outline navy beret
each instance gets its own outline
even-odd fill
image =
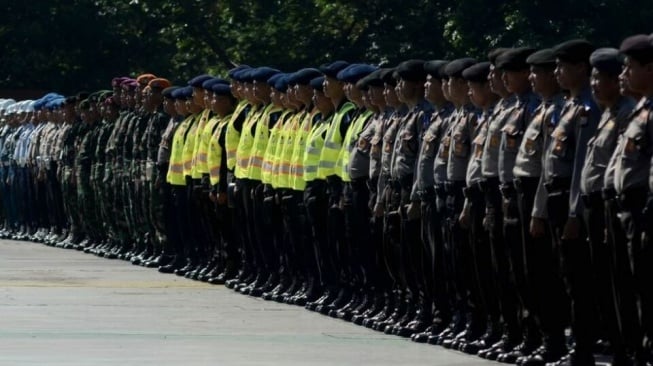
[[[263,82],[267,82],[268,79],[272,76],[281,72],[279,70],[268,67],[258,67],[260,68],[253,69],[250,76],[252,80],[252,81]]]
[[[574,39],[559,44],[553,47],[554,53],[557,58],[564,62],[577,63],[583,63],[581,62],[589,63],[589,57],[595,48],[591,43],[583,39]]]
[[[368,75],[377,69],[376,67],[366,64],[352,64],[339,72],[336,77],[340,81],[348,83],[355,83],[362,78]]]
[[[394,77],[395,68],[382,68],[380,72],[380,78],[383,80],[384,84],[390,85],[391,86],[395,86],[397,85],[397,81]]]
[[[462,72],[467,68],[477,63],[476,59],[470,58],[460,58],[462,59],[457,59],[447,64],[444,71],[447,76],[450,77],[462,78]]]
[[[441,80],[445,78],[444,69],[449,62],[445,60],[433,60],[425,63],[424,68],[425,72],[433,78]]]
[[[554,69],[556,65],[556,57],[553,48],[545,48],[547,49],[542,49],[535,52],[530,55],[526,60],[527,63],[532,66]]]
[[[276,74],[271,76],[266,82],[272,87],[274,87],[275,84],[278,79],[287,75],[288,74],[282,73],[278,73]]]
[[[207,80],[202,83],[201,87],[206,90],[211,90],[211,87],[215,84],[228,84],[230,83],[226,80],[221,78],[212,78]]]
[[[470,82],[480,83],[484,83],[488,81],[488,77],[490,70],[491,63],[489,61],[485,62],[480,62],[469,67],[462,71],[462,78]]]
[[[324,90],[323,85],[325,78],[324,76],[320,76],[313,79],[309,82],[310,86],[314,89],[323,92]]]
[[[497,58],[502,54],[507,51],[511,50],[511,48],[495,48],[497,49],[490,50],[488,53],[488,58],[489,62],[493,65],[495,65]]]
[[[246,65],[243,64],[229,70],[228,72],[228,76],[233,79],[234,79],[234,75],[238,72],[250,68],[250,66]]]
[[[308,85],[312,79],[313,79],[323,75],[318,69],[312,68],[305,68],[289,75],[288,83],[291,85],[298,85],[296,84],[304,85]]]
[[[172,93],[176,90],[180,88],[181,87],[176,86],[172,86],[162,90],[162,93],[163,97],[168,98],[174,98],[172,95]]]
[[[348,66],[349,66],[349,63],[345,61],[336,61],[328,64],[324,64],[319,67],[320,72],[326,76],[328,77],[335,78],[339,72]]]
[[[620,50],[621,53],[643,64],[647,64],[653,61],[653,41],[651,35],[638,34],[640,35],[634,35],[627,38],[621,43]]]
[[[529,56],[536,51],[534,48],[526,47],[521,47],[508,50],[502,53],[496,58],[495,63],[495,67],[502,70],[509,71],[520,71],[526,69],[528,69],[529,65],[526,61]]]
[[[219,95],[232,95],[231,92],[231,88],[229,84],[225,84],[217,83],[213,85],[212,84],[211,90],[214,94]]]
[[[278,78],[275,83],[273,87],[278,91],[283,93],[287,92],[288,86],[289,86],[288,82],[289,76],[288,74],[284,74],[284,75]]]
[[[192,98],[193,88],[192,86],[185,86],[187,87],[182,87],[176,90],[172,93],[173,98],[178,99],[188,99]]]
[[[600,72],[615,76],[620,74],[622,70],[623,62],[623,57],[616,48],[599,48],[593,52],[590,56],[590,65],[595,68]]]
[[[206,81],[213,78],[212,76],[205,74],[204,75],[200,75],[195,77],[189,81],[188,80],[188,85],[193,87],[202,88],[202,84]]]
[[[248,68],[240,71],[236,74],[239,81],[246,83],[252,83],[254,79],[253,78],[252,76],[255,70],[254,68]]]
[[[395,72],[396,72],[395,76],[399,79],[403,79],[409,81],[424,81],[426,78],[426,72],[424,68],[425,60],[409,60],[401,63],[397,66]]]
[[[383,69],[377,69],[368,75],[359,80],[356,85],[359,89],[366,90],[370,87],[379,87],[383,88],[384,82],[381,76]]]

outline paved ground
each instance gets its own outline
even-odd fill
[[[0,365],[311,365],[489,365],[493,363],[438,347],[417,344],[394,336],[388,336],[338,320],[319,315],[294,306],[278,304],[236,294],[222,286],[211,286],[118,261],[113,261],[74,251],[51,248],[40,244],[6,241],[0,241]]]

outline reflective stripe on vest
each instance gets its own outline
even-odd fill
[[[298,191],[303,191],[306,186],[306,182],[304,179],[304,155],[306,148],[306,141],[312,129],[313,121],[318,110],[316,109],[310,113],[307,113],[304,117],[299,128],[296,133],[290,165],[291,188]]]
[[[314,126],[306,142],[306,151],[305,151],[303,164],[304,168],[304,180],[307,182],[313,181],[317,178],[318,166],[319,165],[322,148],[324,144],[324,136],[329,126],[329,119]]]
[[[184,143],[184,147],[182,156],[184,171],[184,176],[191,176],[192,174],[193,163],[195,143],[196,139],[196,133],[198,125],[200,114],[196,114],[187,132],[187,135]]]
[[[197,129],[196,127],[195,146],[193,152],[193,159],[191,175],[193,179],[200,179],[203,173],[208,173],[208,168],[206,165],[206,146],[202,149],[203,140],[204,134],[204,130],[210,119],[211,114],[211,110],[205,109],[201,114],[199,119]],[[201,155],[203,150],[203,158]]]
[[[236,158],[238,145],[240,140],[241,132],[237,130],[234,125],[236,121],[242,113],[245,113],[245,109],[249,104],[245,101],[241,101],[237,106],[230,119],[226,135],[225,140],[227,159],[227,168],[230,170],[234,170],[236,165]]]
[[[249,178],[253,180],[262,180],[262,176],[265,152],[266,152],[270,134],[269,132],[270,118],[271,114],[281,111],[281,108],[270,104],[262,112],[257,124],[252,148],[251,148],[249,164]]]
[[[218,120],[218,123],[213,133],[210,138],[207,159],[207,164],[209,171],[210,180],[212,185],[217,185],[220,181],[220,171],[222,168],[222,156],[224,147],[220,145],[219,141],[225,128],[230,120],[230,116],[226,116]]]
[[[368,121],[373,114],[371,110],[366,110],[356,117],[348,130],[342,145],[342,147],[335,169],[340,172],[340,175],[343,181],[347,182],[351,181],[349,173],[349,160],[351,152],[358,139],[360,132],[362,131],[366,121]]]
[[[342,120],[347,113],[356,107],[350,102],[346,102],[335,114],[327,132],[323,148],[321,154],[318,170],[318,178],[325,179],[329,176],[334,175],[340,175],[341,172],[335,170],[336,163],[338,159],[342,145],[342,137],[340,132],[340,128]]]
[[[166,178],[167,182],[173,185],[179,185],[184,186],[186,183],[183,168],[183,149],[187,131],[193,119],[192,115],[186,118],[177,128],[173,136],[173,138],[170,156],[169,167]]]
[[[257,106],[253,106],[243,124],[240,137],[240,141],[237,148],[236,157],[236,166],[234,172],[235,177],[241,179],[249,178],[249,162],[254,141],[254,137],[252,134],[252,128],[260,118],[264,109]]]
[[[303,111],[297,113],[292,120],[287,129],[285,129],[284,139],[281,152],[280,151],[279,167],[280,165],[279,174],[278,188],[292,188],[291,165],[292,156],[298,131],[303,120],[307,112]]]
[[[275,155],[281,132],[284,125],[283,123],[289,115],[291,111],[286,109],[279,117],[278,122],[269,130],[269,138],[263,160],[262,172],[261,177],[261,181],[266,184],[273,184],[274,178],[274,174]]]

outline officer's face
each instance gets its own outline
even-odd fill
[[[385,100],[387,105],[389,105],[393,107],[397,107],[401,105],[402,104],[397,96],[395,87],[391,85],[386,83],[385,85],[384,92]]]
[[[557,88],[556,84],[557,84],[556,78],[552,70],[540,67],[535,66],[531,66],[530,71],[529,77],[529,81],[531,85],[532,90],[540,95],[546,94],[551,90]]]
[[[602,104],[610,103],[618,98],[619,94],[619,84],[618,77],[599,72],[595,67],[591,73],[590,84],[593,96],[597,103]]]
[[[489,85],[492,91],[498,94],[503,94],[506,90],[503,80],[503,76],[504,72],[498,69],[496,69],[494,65],[490,65],[490,72],[488,76]]]
[[[584,77],[586,77],[586,71],[585,67],[583,63],[574,64],[557,59],[556,62],[556,68],[554,72],[556,77],[559,84],[562,88],[567,90],[577,88],[580,80]]]
[[[204,97],[205,93],[204,89],[195,87],[193,87],[193,91],[192,95],[193,101],[197,106],[204,106]]]
[[[503,84],[508,92],[513,93],[522,93],[526,91],[529,87],[529,80],[528,82],[529,71],[525,70],[521,71],[503,71]]]
[[[625,59],[624,66],[621,76],[627,84],[628,87],[634,91],[642,94],[648,86],[647,84],[653,74],[653,63],[643,65],[639,62],[627,56]]]
[[[425,99],[432,103],[436,103],[440,101],[444,98],[443,91],[443,84],[441,80],[434,78],[428,74],[426,83],[424,85],[425,90],[424,91],[424,95]]]
[[[370,97],[370,102],[374,105],[380,108],[384,108],[386,104],[385,98],[384,95],[384,88],[378,87],[370,87],[369,91]]]
[[[332,99],[336,99],[342,95],[343,86],[342,82],[341,82],[336,79],[329,77],[325,77],[325,80],[323,84],[324,90],[325,95]]]
[[[449,91],[451,96],[453,100],[459,103],[464,103],[467,98],[468,94],[468,87],[467,82],[460,78],[453,77],[449,79]]]
[[[175,115],[176,113],[175,109],[174,102],[172,99],[166,98],[163,101],[163,109],[165,113],[171,116]]]
[[[484,108],[489,104],[490,100],[489,95],[490,97],[490,89],[488,83],[468,82],[468,87],[469,91],[468,94],[473,104],[478,108]]]

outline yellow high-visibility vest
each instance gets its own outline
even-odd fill
[[[222,167],[222,162],[223,146],[220,146],[219,141],[226,127],[230,120],[231,115],[216,119],[218,119],[218,123],[209,139],[209,147],[207,153],[207,164],[209,171],[210,181],[212,185],[216,185],[220,183],[220,171]]]
[[[208,168],[206,165],[206,151],[207,145],[203,145],[204,130],[210,119],[211,114],[211,110],[205,109],[200,115],[196,131],[194,151],[193,152],[193,162],[191,175],[193,179],[200,179],[203,173],[208,173]]]
[[[320,161],[321,152],[324,144],[325,134],[329,126],[332,117],[318,124],[314,125],[307,139],[303,160],[304,181],[309,182],[317,179],[318,166]]]
[[[269,137],[264,156],[261,177],[261,181],[266,184],[273,184],[273,179],[276,149],[279,143],[281,130],[283,129],[284,122],[292,111],[288,110],[283,111],[275,125],[269,130]]]
[[[188,130],[184,145],[183,151],[182,155],[184,176],[192,176],[193,163],[195,143],[197,134],[197,130],[199,119],[201,114],[197,113],[194,117]]]
[[[310,113],[306,113],[295,135],[295,139],[290,164],[290,168],[291,188],[298,191],[303,191],[306,186],[306,182],[304,179],[304,169],[303,160],[306,147],[306,141],[312,129],[313,124],[313,120],[318,111],[316,109]]]
[[[340,175],[343,181],[347,182],[351,181],[349,173],[349,160],[351,152],[358,139],[358,137],[364,126],[366,121],[373,115],[373,111],[367,110],[356,117],[348,130],[342,145],[342,148],[336,164],[336,172],[340,172]]]
[[[297,133],[298,130],[303,119],[307,112],[302,111],[295,114],[292,119],[284,128],[282,134],[283,140],[283,144],[278,147],[282,150],[277,150],[279,165],[277,188],[292,188],[292,181],[290,168],[291,164],[292,154]]]
[[[194,117],[193,115],[189,115],[184,120],[177,128],[174,134],[172,143],[169,166],[166,178],[167,182],[173,185],[184,186],[186,185],[184,174],[183,155],[184,145],[188,129],[193,121]]]
[[[252,133],[252,129],[261,117],[264,108],[260,106],[253,106],[243,124],[241,132],[240,139],[237,149],[236,156],[236,166],[234,172],[234,177],[241,179],[245,179],[249,178],[249,160],[254,140],[254,137]]]
[[[245,110],[248,105],[247,101],[243,100],[236,107],[230,119],[225,139],[226,150],[227,156],[227,168],[230,170],[234,170],[236,165],[237,157],[237,150],[240,140],[241,132],[237,130],[234,125],[236,121],[242,113],[245,113]]]
[[[323,148],[321,153],[320,162],[318,168],[318,178],[325,179],[329,176],[334,175],[340,176],[341,172],[334,170],[341,150],[343,137],[340,132],[340,128],[342,120],[347,113],[355,108],[354,104],[350,102],[346,102],[335,114],[327,132]]]
[[[272,113],[279,112],[282,108],[269,104],[262,112],[256,127],[254,139],[250,154],[248,166],[249,178],[253,180],[261,180],[262,176],[264,157],[268,144],[270,132],[269,133],[270,118]]]
[[[214,116],[209,119],[202,131],[200,138],[199,145],[196,157],[195,166],[195,171],[201,175],[209,173],[208,158],[209,149],[213,133],[216,127],[222,120],[219,116]]]

